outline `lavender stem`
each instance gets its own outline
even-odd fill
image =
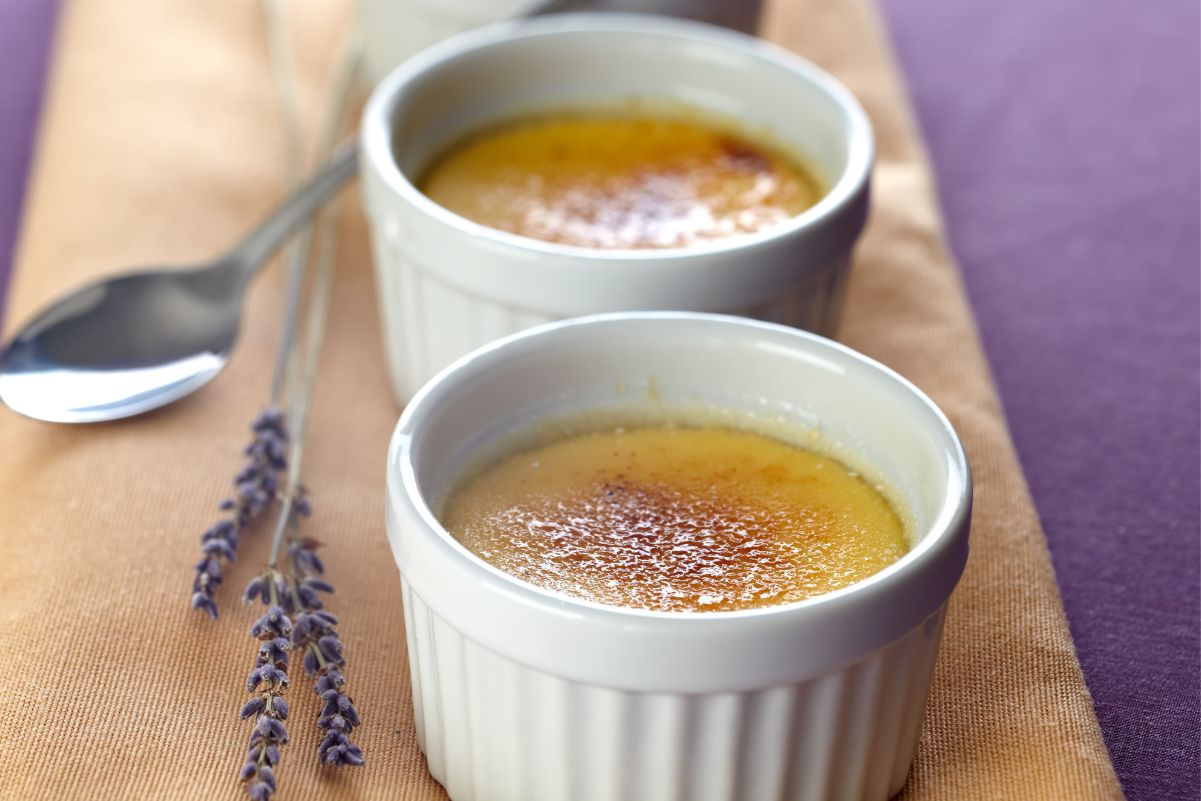
[[[286,186],[289,191],[294,190],[300,182],[302,161],[301,150],[300,115],[293,56],[280,0],[264,0],[264,10],[267,21],[268,54],[275,91],[279,101],[285,137],[285,154]],[[273,370],[271,404],[278,404],[283,394],[299,318],[303,284],[307,270],[313,228],[310,224],[302,227],[296,238],[286,249],[285,258],[289,265],[281,337]]]
[[[325,763],[363,765],[362,751],[346,737],[360,719],[345,691],[345,681],[332,665],[341,662],[342,646],[332,628],[337,619],[321,610],[320,592],[332,592],[332,587],[318,577],[324,568],[313,550],[317,543],[299,538],[299,521],[311,512],[300,474],[304,437],[326,321],[335,260],[336,224],[340,207],[337,201],[301,234],[289,278],[288,307],[274,381],[273,398],[278,398],[286,383],[292,436],[286,478],[266,569],[246,587],[245,600],[260,598],[270,608],[250,632],[263,643],[246,686],[252,697],[242,709],[242,718],[256,717],[240,777],[252,801],[267,801],[277,790],[275,771],[288,736],[282,722],[289,714],[284,694],[288,685],[287,667],[290,650],[302,649],[306,671],[315,675],[318,668],[329,696],[318,725],[327,732],[318,755]],[[336,82],[335,97],[326,120],[322,152],[333,150],[359,61],[361,45],[356,37],[345,49]],[[295,345],[301,290],[315,229],[319,231],[321,247],[316,258],[318,273],[306,314],[303,358]],[[279,0],[268,0],[266,8],[278,83],[282,74],[291,75],[291,59],[283,58],[285,37]],[[298,138],[295,98],[284,98],[285,111],[289,113],[289,132]],[[289,542],[290,568],[283,574],[278,565],[283,542]]]

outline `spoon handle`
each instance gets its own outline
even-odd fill
[[[249,281],[263,264],[301,224],[307,220],[339,190],[355,172],[358,164],[359,146],[357,139],[351,139],[339,146],[328,161],[303,185],[229,253],[226,260],[237,264],[244,283]]]

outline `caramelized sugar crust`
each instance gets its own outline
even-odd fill
[[[682,247],[762,231],[785,222],[816,203],[821,194],[816,183],[797,164],[774,151],[729,132],[692,120],[638,117],[561,115],[511,122],[471,136],[437,159],[420,183],[421,191],[440,205],[475,222],[509,232],[546,241],[592,248],[629,249]]]
[[[512,456],[469,481],[449,497],[442,520],[451,533],[473,552],[502,570],[544,588],[600,603],[664,611],[734,610],[788,603],[835,590],[864,579],[897,560],[908,550],[903,523],[880,492],[839,462],[758,434],[719,428],[655,427],[585,434]]]

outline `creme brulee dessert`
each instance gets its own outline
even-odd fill
[[[736,610],[790,603],[842,588],[868,577],[899,559],[908,549],[905,526],[883,494],[839,461],[760,434],[726,428],[652,426],[581,434],[512,455],[471,478],[448,497],[441,522],[467,548],[501,570],[540,587],[599,603],[662,611]]]
[[[686,118],[567,113],[519,119],[471,135],[436,159],[419,182],[421,191],[440,205],[474,222],[523,236],[561,244],[608,249],[675,248],[764,231],[789,220],[817,202],[823,192],[797,162],[778,151],[741,136],[728,127]]]

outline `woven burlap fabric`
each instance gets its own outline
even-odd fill
[[[267,527],[251,532],[221,597],[223,617],[215,624],[186,608],[198,535],[210,522],[239,462],[249,422],[265,401],[280,312],[282,277],[276,267],[255,286],[238,351],[220,380],[181,404],[133,421],[80,428],[51,426],[0,413],[0,755],[0,797],[7,799],[235,799],[242,792],[235,778],[249,727],[237,717],[255,646],[246,633],[254,612],[236,602],[239,589],[265,560]],[[977,481],[971,560],[952,604],[920,752],[904,797],[916,799],[1107,799],[1120,797],[1072,647],[1041,531],[1011,444],[955,267],[945,249],[930,173],[875,13],[863,0],[779,2],[765,21],[768,35],[820,63],[846,81],[867,106],[880,138],[874,212],[857,260],[843,331],[845,341],[895,367],[931,394],[949,414],[967,442]],[[283,189],[283,140],[265,56],[263,20],[250,0],[77,0],[64,8],[8,314],[8,330],[65,288],[125,265],[187,262],[217,253],[277,200]],[[427,774],[415,742],[397,573],[383,532],[384,450],[398,411],[385,380],[364,221],[354,200],[346,224],[304,471],[317,508],[309,530],[322,540],[349,657],[350,686],[366,721],[359,732],[369,765],[361,770],[319,768],[314,760],[316,703],[303,680],[293,689],[292,741],[280,770],[282,799],[440,799],[445,795]],[[350,9],[344,1],[290,4],[306,124],[314,129]]]

